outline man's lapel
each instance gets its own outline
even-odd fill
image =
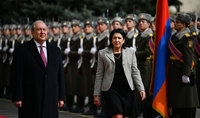
[[[36,59],[39,64],[40,66],[41,64],[41,67],[45,69],[45,67],[44,62],[43,62],[41,57],[39,53],[35,43],[33,39],[30,41],[30,46],[29,47],[30,51],[35,59]]]

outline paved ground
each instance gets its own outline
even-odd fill
[[[1,118],[1,116],[3,116],[9,118],[17,118],[17,108],[13,106],[13,104],[9,101],[11,100],[1,99],[0,98],[0,118]],[[60,117],[58,118],[95,118],[92,116],[88,116],[75,113],[73,113],[65,111],[60,111],[59,114]]]
[[[0,118],[2,118],[1,116],[3,116],[9,118],[17,118],[17,108],[13,106],[13,104],[9,101],[11,100],[3,99],[0,98],[0,114]],[[58,118],[96,118],[92,116],[80,115],[82,114],[73,113],[65,111],[59,111],[59,115],[60,117]],[[197,109],[196,118],[200,118],[200,109]],[[141,118],[143,117],[138,117]]]

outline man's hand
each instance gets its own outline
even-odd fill
[[[22,101],[17,101],[13,103],[14,105],[14,106],[18,107],[22,107]]]
[[[58,104],[58,108],[62,108],[64,104],[64,101],[63,100],[59,100]]]

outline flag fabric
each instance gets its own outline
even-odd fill
[[[152,74],[151,90],[149,91],[153,91],[153,100],[152,107],[165,118],[168,118],[167,95],[167,86],[166,82],[167,78],[167,63],[169,59],[169,51],[168,46],[169,40],[171,36],[171,32],[170,19],[168,5],[168,0],[157,0],[156,20],[156,27],[155,42],[154,59],[153,76]]]
[[[9,117],[0,116],[0,118],[7,118]]]

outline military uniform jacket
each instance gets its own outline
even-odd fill
[[[71,40],[71,34],[67,33],[69,34],[63,34],[60,44],[61,54],[62,52],[62,58],[64,59],[66,55],[64,53],[65,49],[66,49],[68,44],[68,40]]]
[[[138,34],[138,30],[135,28],[134,28],[129,32],[128,32],[126,37],[125,40],[125,45],[128,47],[135,47],[135,38],[136,38]]]
[[[182,54],[181,58],[179,59],[174,57],[176,56],[170,50],[170,61],[169,68],[168,88],[168,102],[170,107],[177,108],[189,108],[198,106],[198,101],[196,84],[190,85],[192,84],[188,84],[182,83],[182,76],[185,75],[190,77],[190,81],[192,82],[193,77],[190,76],[193,69],[194,55],[193,47],[194,41],[190,35],[190,32],[188,28],[185,28],[185,29],[181,31],[176,33],[171,37],[171,41],[176,49],[177,50]]]
[[[135,52],[137,60],[138,68],[139,69],[141,74],[142,80],[143,81],[146,92],[148,93],[149,88],[151,80],[152,68],[152,59],[149,57],[152,57],[152,53],[149,46],[149,42],[152,38],[153,34],[152,30],[150,28],[146,30],[138,35],[138,37],[136,37],[136,52]]]
[[[104,32],[99,34],[97,37],[97,49],[99,50],[103,49],[108,46],[110,42],[109,41],[109,31],[107,30],[105,31]]]
[[[90,49],[94,47],[94,39],[95,35],[96,34],[92,33],[88,35],[87,34],[83,41],[83,49],[84,49],[83,53],[83,57],[86,58],[91,59],[91,55],[92,56],[90,53]],[[95,44],[96,46],[96,43]]]
[[[136,38],[136,56],[139,64],[140,62],[143,63],[146,59],[146,58],[152,55],[152,53],[149,46],[149,42],[151,39],[153,35],[153,33],[151,29],[149,27],[147,30],[141,33],[139,33],[139,34]]]
[[[78,56],[78,52],[77,54],[78,50],[81,46],[80,47],[80,43],[82,39],[83,37],[84,39],[82,32],[80,32],[77,34],[72,36],[70,43],[70,50],[71,50],[69,54],[69,57],[72,58],[76,58],[77,59],[79,55]]]

